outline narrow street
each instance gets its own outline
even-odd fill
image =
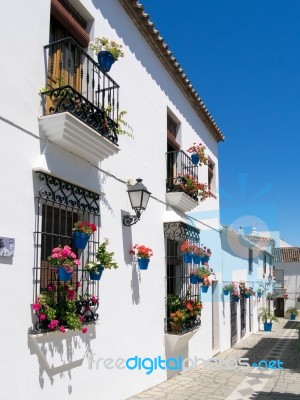
[[[278,322],[273,324],[273,332],[260,331],[244,339],[232,348],[217,356],[213,359],[223,360],[248,358],[249,366],[234,366],[230,370],[227,366],[218,368],[200,365],[142,393],[127,400],[147,399],[188,400],[267,400],[274,399],[293,400],[300,399],[300,344],[299,337],[300,321],[291,321],[282,318]],[[274,360],[273,364],[268,364],[269,368],[265,368],[266,363],[270,361]],[[252,366],[262,360],[260,367]]]

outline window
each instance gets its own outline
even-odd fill
[[[248,270],[249,268],[249,273],[252,273],[253,271],[253,249],[250,249],[249,247],[248,261],[249,265]]]
[[[99,195],[93,192],[40,171],[36,171],[41,183],[35,200],[36,206],[36,228],[34,234],[34,245],[35,253],[33,273],[34,278],[33,303],[37,302],[38,296],[48,296],[51,287],[52,294],[56,309],[64,307],[66,303],[67,293],[64,287],[68,286],[72,292],[74,300],[74,309],[75,319],[81,317],[84,323],[94,322],[98,317],[95,303],[92,308],[89,299],[98,297],[98,285],[94,281],[90,281],[88,273],[84,270],[84,266],[88,259],[92,259],[99,246],[99,229],[90,237],[87,248],[83,250],[72,249],[80,261],[81,265],[73,271],[72,278],[68,281],[59,281],[56,269],[50,266],[48,260],[53,248],[67,245],[72,248],[72,229],[76,221],[89,221],[99,227],[100,223],[99,206]],[[48,331],[50,319],[40,320],[34,322],[34,332]],[[60,319],[57,312],[53,319]]]
[[[200,317],[195,315],[187,308],[201,304],[199,292],[199,286],[190,283],[190,276],[191,264],[188,264],[183,261],[183,255],[181,251],[181,245],[186,240],[194,244],[199,244],[200,239],[199,230],[180,222],[164,223],[166,246],[166,308],[165,331],[169,333],[185,333],[198,327],[201,322]],[[178,326],[178,330],[174,332],[174,327],[172,317],[177,312],[184,314],[187,318]],[[194,315],[189,315],[190,312]]]
[[[216,192],[215,177],[215,173],[214,175],[215,169],[215,165],[211,159],[209,157],[208,159],[208,188],[210,192],[214,193]]]

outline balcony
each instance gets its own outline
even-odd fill
[[[190,158],[184,151],[181,150],[177,151],[166,152],[167,169],[166,190],[166,203],[179,210],[185,212],[190,211],[198,205],[198,188],[194,184],[198,178],[198,167],[193,164]]]
[[[106,73],[101,70],[99,66],[71,37],[50,44],[44,47],[45,51],[45,59],[47,63],[46,87],[41,90],[43,115],[39,120],[40,127],[45,136],[51,141],[68,150],[91,161],[101,161],[108,157],[118,153],[118,126],[119,104],[119,85]]]

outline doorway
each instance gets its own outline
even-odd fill
[[[274,315],[277,317],[284,317],[284,298],[277,298],[275,304],[275,308]]]

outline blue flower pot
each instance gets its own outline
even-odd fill
[[[202,265],[203,265],[209,261],[210,257],[206,256],[203,256],[202,259]]]
[[[101,70],[105,72],[109,72],[113,63],[116,61],[111,52],[107,51],[102,51],[98,53],[98,63]]]
[[[88,242],[90,235],[89,235],[85,233],[78,232],[74,232],[72,233],[73,241],[73,248],[76,249],[85,249],[86,246]]]
[[[268,322],[270,323],[267,322],[265,323],[264,324],[264,331],[271,331],[272,329],[272,323]]]
[[[146,270],[148,269],[148,265],[150,261],[150,259],[143,258],[139,258],[138,261],[138,265],[140,270]]]
[[[262,294],[261,293],[257,293],[257,297],[260,298],[262,297]]]
[[[291,320],[295,320],[296,319],[296,315],[292,314],[291,314],[290,318]]]
[[[192,263],[192,254],[190,253],[185,252],[183,255],[183,259],[185,263]]]
[[[72,279],[72,273],[74,272],[68,272],[62,267],[58,267],[58,279],[61,281],[68,281]]]
[[[192,274],[190,276],[190,283],[193,284],[197,284],[198,282],[198,277],[196,275]]]
[[[90,272],[90,279],[93,280],[98,280],[96,281],[100,280],[101,277],[104,270],[104,266],[103,268],[100,264],[98,267],[98,273],[94,272]]]
[[[208,291],[209,286],[202,286],[201,289],[203,293],[207,293]]]
[[[224,295],[229,295],[229,290],[224,289],[224,291],[223,289]]]
[[[191,156],[192,163],[195,165],[199,165],[198,164],[200,160],[200,158],[198,154],[197,153],[193,153]]]
[[[203,283],[204,282],[204,278],[202,277],[198,277],[198,281],[199,283]]]
[[[246,298],[250,298],[250,294],[246,294],[248,293],[244,294],[245,299]]]
[[[234,297],[235,302],[239,302],[240,298],[241,297],[235,296]]]
[[[201,262],[202,256],[194,254],[192,255],[194,256],[192,256],[194,264],[200,264]]]

